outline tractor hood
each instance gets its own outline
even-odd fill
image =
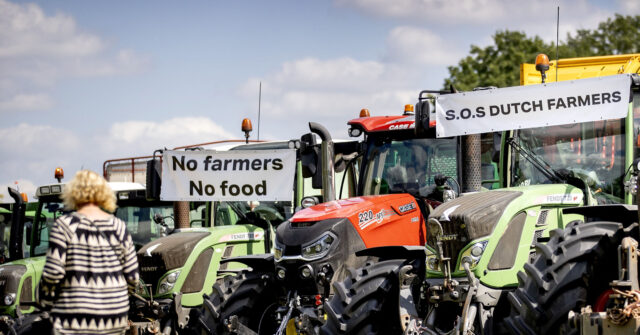
[[[494,234],[494,238],[489,238],[490,244],[505,241],[499,248],[502,251],[493,255],[502,255],[509,261],[500,263],[498,258],[491,260],[490,267],[503,269],[511,267],[516,251],[509,248],[518,246],[521,233],[525,223],[537,220],[543,224],[547,214],[542,214],[541,208],[559,208],[578,206],[582,205],[583,195],[581,190],[573,186],[565,184],[546,184],[511,188],[468,194],[437,207],[429,216],[427,227],[428,232],[427,244],[435,250],[438,242],[442,243],[444,256],[449,258],[456,262],[461,252],[474,241],[485,239]],[[441,234],[432,234],[441,228]],[[493,244],[490,248],[498,248]]]
[[[7,306],[4,302],[0,307],[0,314],[16,316],[16,309],[20,302],[30,302],[34,300],[34,289],[38,283],[44,267],[45,256],[39,256],[13,261],[0,265],[0,298],[4,299],[8,296],[13,296],[13,302]],[[20,308],[22,312],[28,312],[33,311],[33,307],[24,306]]]
[[[207,237],[211,233],[207,232],[198,231],[196,232],[182,232],[156,239],[142,247],[137,253],[139,268],[142,280],[146,283],[156,283],[159,278],[168,271],[177,268],[182,267],[198,242]]]
[[[515,199],[523,194],[517,191],[489,191],[469,194],[446,203],[438,207],[429,215],[429,219],[436,219],[442,225],[444,236],[463,233],[459,238],[459,242],[466,244],[469,240],[473,240],[491,234],[494,228],[506,207]],[[428,244],[435,245],[435,240],[429,233]]]
[[[296,226],[298,222],[315,222],[327,219],[342,218],[349,218],[364,210],[374,209],[380,207],[391,207],[397,213],[407,213],[410,211],[401,211],[399,207],[412,203],[415,205],[414,197],[408,194],[388,194],[390,195],[370,196],[364,196],[340,200],[333,201],[316,205],[298,212],[291,218],[292,226]]]
[[[390,194],[377,196],[365,196],[328,202],[314,206],[298,212],[287,222],[277,228],[277,240],[282,243],[304,243],[319,237],[319,234],[330,229],[339,222],[347,222],[358,235],[367,248],[378,246],[403,244],[404,245],[424,245],[424,235],[421,212],[418,203],[414,197],[409,194]]]
[[[490,235],[506,209],[518,198],[516,209],[522,209],[534,206],[580,206],[583,202],[583,195],[579,188],[565,184],[551,184],[547,185],[533,185],[469,194],[446,203],[438,207],[429,215],[429,219],[436,218],[443,226],[444,234],[460,233],[460,227],[464,233],[458,238],[465,242]],[[452,231],[447,233],[449,224]],[[453,225],[461,225],[455,229]],[[525,193],[527,197],[520,197]]]

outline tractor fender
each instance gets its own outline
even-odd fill
[[[638,222],[638,209],[636,205],[616,204],[611,204],[607,205],[588,206],[580,207],[572,207],[563,209],[563,214],[578,214],[584,216],[584,222],[603,221],[611,221],[624,223],[625,227],[634,222]]]
[[[260,272],[274,272],[274,258],[273,254],[257,254],[255,255],[241,256],[223,259],[220,262],[220,264],[231,262],[236,262],[244,264],[250,267],[255,271]]]
[[[357,256],[377,257],[381,260],[404,259],[410,260],[415,259],[420,259],[424,260],[426,257],[426,248],[422,246],[382,246],[380,247],[376,247],[364,249],[356,252]]]

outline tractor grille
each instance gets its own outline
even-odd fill
[[[155,254],[150,257],[146,255],[140,255],[139,253],[138,258],[140,276],[144,283],[150,285],[155,288],[156,287],[161,276],[165,274],[167,270],[162,258],[162,255],[158,254]]]
[[[488,191],[468,195],[453,200],[437,207],[429,216],[430,219],[436,219],[441,224],[443,231],[441,238],[444,256],[451,258],[453,265],[456,262],[461,250],[473,240],[490,235],[505,209],[509,203],[522,194],[521,192],[507,191]],[[427,242],[431,247],[436,248],[437,242],[436,238],[428,233],[428,237]]]
[[[452,264],[455,264],[458,258],[460,251],[468,244],[469,238],[467,230],[462,227],[465,227],[464,222],[465,221],[453,219],[450,221],[441,222],[445,239],[442,242],[443,253],[445,257],[450,257]]]
[[[27,268],[23,265],[3,265],[0,269],[0,293],[4,297],[5,294],[17,294],[17,292],[21,277],[26,273]]]

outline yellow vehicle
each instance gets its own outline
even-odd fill
[[[546,82],[562,81],[580,79],[628,73],[640,73],[640,54],[627,54],[625,55],[616,55],[561,59],[549,62],[549,69],[545,71],[546,77]],[[536,69],[536,64],[523,63],[520,67],[520,85],[525,85],[540,84],[542,80],[540,71]]]

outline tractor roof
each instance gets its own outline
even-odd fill
[[[408,115],[386,116],[379,116],[365,117],[354,119],[347,123],[352,127],[359,128],[366,133],[376,132],[402,130],[414,129],[415,125],[415,117],[412,113]]]

